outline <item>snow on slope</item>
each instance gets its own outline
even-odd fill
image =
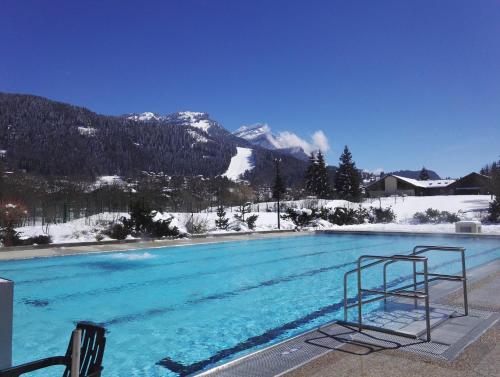
[[[206,132],[208,132],[208,131],[211,126],[210,122],[206,118],[207,114],[199,112],[183,111],[185,112],[179,112],[178,114],[180,118],[185,120],[188,121],[190,126],[193,127],[198,128]]]
[[[249,148],[237,147],[237,151],[236,155],[232,157],[228,168],[226,172],[222,176],[226,177],[232,180],[238,180],[243,173],[248,170],[252,170],[254,166],[253,165],[251,157],[252,155],[252,149]]]
[[[279,141],[271,132],[270,127],[266,124],[258,124],[251,126],[243,126],[233,133],[235,136],[240,137],[256,145],[258,145],[264,148],[273,150],[283,148]]]
[[[142,121],[159,120],[161,117],[151,112],[142,112],[144,113],[136,114],[131,114],[131,115],[127,117],[127,119],[137,121]]]

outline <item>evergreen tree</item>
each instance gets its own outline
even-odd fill
[[[229,220],[226,216],[226,212],[224,208],[225,207],[221,205],[217,207],[217,219],[215,220],[215,224],[217,228],[223,230],[227,230],[229,224]]]
[[[426,168],[424,167],[423,167],[420,172],[419,177],[420,180],[429,180],[430,178],[429,174]]]
[[[347,146],[346,145],[340,159],[339,166],[335,176],[335,188],[340,198],[353,201],[358,201],[361,197],[360,178],[359,173],[352,158],[352,156]]]
[[[314,187],[315,195],[319,198],[327,198],[331,191],[327,169],[323,154],[319,150],[316,157],[317,162],[316,165],[316,170],[315,189]]]
[[[315,195],[316,190],[317,174],[318,169],[317,168],[317,162],[316,155],[312,151],[309,157],[308,164],[308,165],[305,176],[305,182],[306,190],[309,195]]]
[[[499,201],[500,199],[500,160],[497,164],[497,162],[493,162],[491,165],[490,170],[491,186],[491,190],[492,194],[496,196],[497,201]]]
[[[236,220],[241,222],[245,222],[245,215],[251,212],[251,203],[249,202],[247,202],[243,204],[237,209],[237,213],[234,216]]]
[[[4,177],[4,169],[3,164],[0,158],[0,200],[3,198],[4,194],[4,181],[3,183]]]

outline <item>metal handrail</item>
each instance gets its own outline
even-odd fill
[[[408,336],[408,334],[401,333],[397,331],[362,324],[362,305],[383,299],[385,304],[387,300],[387,296],[397,296],[415,299],[415,307],[418,299],[425,299],[425,312],[427,341],[431,340],[430,327],[429,286],[429,282],[437,280],[463,281],[465,315],[468,315],[468,309],[465,258],[465,249],[461,247],[417,245],[410,254],[386,256],[372,255],[364,255],[359,257],[357,263],[357,268],[346,272],[344,275],[344,321],[341,322],[357,326],[360,332],[362,328],[369,329],[374,329],[399,335]],[[460,252],[462,259],[462,274],[458,275],[440,274],[428,272],[428,258],[420,255],[426,252],[435,250],[440,251]],[[413,283],[398,289],[387,291],[387,266],[400,261],[412,262],[413,266]],[[361,274],[362,270],[372,267],[383,262],[384,283],[383,290],[369,289],[363,289],[362,285]],[[358,292],[357,297],[357,302],[348,305],[347,295],[348,287],[348,278],[352,273],[357,273]],[[358,308],[358,323],[352,323],[347,321],[348,313],[348,309],[357,306]],[[363,293],[379,294],[382,296],[362,300]],[[423,263],[423,272],[417,272],[416,263]],[[362,262],[368,259],[376,259],[376,261],[363,265]],[[417,282],[417,275],[424,276],[423,281]],[[417,287],[422,284],[424,285],[424,291],[418,291]],[[408,292],[407,288],[414,288]]]
[[[373,330],[373,326],[367,326],[362,323],[362,305],[372,302],[384,299],[388,295],[404,297],[409,297],[417,299],[425,299],[426,317],[426,330],[427,340],[430,341],[430,316],[428,290],[427,265],[428,258],[416,255],[395,255],[391,256],[369,255],[363,255],[358,258],[357,264],[357,268],[349,271],[344,274],[344,323],[357,326],[360,332],[364,328]],[[415,263],[419,262],[423,264],[425,289],[423,293],[416,291],[406,291],[402,292],[401,290],[388,291],[384,287],[384,291],[369,289],[363,289],[361,275],[362,270],[388,261],[405,261]],[[351,274],[357,272],[358,293],[357,298],[357,303],[349,305],[347,302],[347,277]],[[358,323],[349,323],[347,320],[347,310],[353,306],[358,306]],[[382,296],[363,300],[362,293],[380,294]],[[381,328],[378,330],[405,336],[409,335],[396,331]],[[368,259],[376,259],[376,261],[362,266],[362,262]]]
[[[460,275],[429,273],[426,275],[432,277],[431,281],[439,280],[462,281],[463,285],[464,305],[464,311],[465,315],[468,315],[467,279],[466,277],[465,254],[465,248],[461,247],[443,246],[418,245],[413,248],[411,255],[419,255],[431,251],[457,252],[461,254],[462,272]],[[413,288],[416,292],[418,284],[422,284],[422,282],[417,282],[417,275],[422,275],[422,273],[416,271],[416,264],[414,261],[413,266]],[[387,266],[398,261],[396,260],[385,263],[383,267],[383,280],[384,290],[386,290],[387,284]],[[417,301],[415,298],[414,302],[415,308],[417,305]],[[386,304],[387,295],[384,300]]]

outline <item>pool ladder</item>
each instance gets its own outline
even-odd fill
[[[364,255],[359,257],[357,261],[357,268],[346,272],[344,276],[344,320],[338,322],[345,325],[357,327],[360,332],[364,329],[369,330],[373,330],[396,335],[416,338],[416,336],[390,329],[371,325],[363,324],[362,319],[362,305],[381,300],[386,304],[389,296],[408,298],[413,298],[415,307],[417,307],[417,301],[422,299],[425,303],[426,340],[431,341],[431,333],[429,299],[429,283],[438,280],[445,280],[462,282],[463,288],[464,312],[468,316],[467,282],[465,260],[465,248],[459,247],[417,245],[410,254],[386,256],[372,255]],[[461,253],[462,274],[456,275],[428,273],[428,257],[420,255],[430,251],[450,252]],[[397,262],[409,262],[413,264],[413,283],[393,290],[387,290],[387,266]],[[383,263],[383,290],[362,288],[362,271],[377,265]],[[357,274],[357,298],[355,303],[349,304],[347,296],[348,288],[348,277],[352,274]],[[348,321],[348,310],[353,307],[357,307],[358,311],[357,316],[357,322]],[[417,263],[422,265],[422,272],[417,271]],[[423,276],[423,281],[418,281],[417,276]],[[367,264],[362,263],[369,260],[376,260]],[[376,295],[376,297],[362,299],[367,296]],[[418,290],[419,285],[423,285],[423,290]]]

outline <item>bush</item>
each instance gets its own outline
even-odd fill
[[[153,237],[176,237],[180,235],[180,233],[177,227],[171,227],[170,225],[173,219],[173,217],[169,219],[155,221],[153,222],[150,231],[149,229],[149,234]]]
[[[285,213],[285,214],[280,217],[283,219],[292,221],[297,228],[305,227],[311,224],[317,217],[316,210],[312,209],[296,209],[288,208]]]
[[[497,196],[490,204],[489,206],[488,213],[489,213],[488,220],[492,222],[500,222],[500,202]]]
[[[432,208],[428,208],[425,212],[419,212],[415,213],[413,217],[416,222],[423,224],[428,223],[432,223],[436,224],[441,223],[449,223],[456,222],[460,220],[459,215],[451,213],[447,211],[440,211]]]
[[[359,217],[357,214],[355,209],[342,207],[336,207],[334,211],[328,214],[327,219],[330,223],[337,225],[348,225],[359,224]]]
[[[17,232],[13,226],[9,225],[3,228],[0,228],[0,240],[2,244],[6,247],[23,245],[23,240],[21,240],[21,233]]]
[[[185,225],[187,232],[191,234],[202,234],[207,232],[208,226],[208,222],[206,219],[202,219],[197,216],[192,215],[186,222]],[[177,234],[178,232],[177,228],[175,228],[177,230]]]
[[[382,208],[370,207],[371,216],[370,221],[370,222],[375,223],[388,223],[393,222],[396,218],[396,216],[394,212],[391,207],[386,208]]]
[[[31,245],[35,244],[40,245],[50,244],[52,241],[51,237],[47,235],[39,235],[31,237],[30,237],[24,240],[24,243],[27,245]]]
[[[140,201],[135,201],[130,204],[130,211],[129,209],[130,218],[128,219],[124,217],[120,219],[126,229],[139,235],[144,234],[148,234],[152,226],[153,221],[153,217],[152,210],[147,203]]]
[[[320,210],[320,218],[329,222],[336,225],[346,225],[363,224],[370,218],[370,214],[368,210],[360,206],[358,209],[342,207],[337,207],[333,210],[331,209],[322,207]]]
[[[254,215],[250,215],[246,220],[247,225],[250,230],[254,230],[255,228],[256,222],[259,216],[255,214]]]
[[[180,235],[180,233],[177,227],[170,227],[173,217],[166,219],[162,219],[155,221],[154,218],[157,212],[152,210],[147,203],[137,201],[130,204],[130,219],[123,217],[120,219],[123,224],[123,230],[119,226],[116,230],[116,236],[123,237],[123,233],[127,233],[124,237],[130,234],[141,237],[176,237]],[[118,239],[125,239],[123,238],[115,238]],[[120,223],[115,223],[120,225]]]
[[[123,240],[127,238],[127,237],[131,232],[130,233],[130,228],[121,223],[113,223],[102,233],[113,239],[119,240]]]

